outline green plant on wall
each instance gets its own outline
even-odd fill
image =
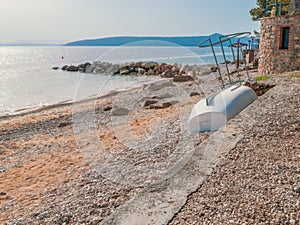
[[[258,6],[250,10],[250,15],[252,16],[252,20],[255,21],[261,20],[259,19],[268,15],[266,15],[266,10],[269,17],[273,7],[275,4],[275,0],[257,0],[256,4]],[[278,0],[278,10],[280,10],[280,14],[283,15],[288,13],[290,0]],[[267,6],[268,4],[268,8]],[[277,13],[279,13],[278,11]],[[274,9],[275,11],[275,8]]]

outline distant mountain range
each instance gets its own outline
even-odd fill
[[[172,45],[187,46],[198,46],[199,43],[209,37],[211,38],[212,42],[217,42],[222,34],[217,33],[207,36],[189,36],[167,37],[150,37],[152,36],[146,37],[128,36],[112,37],[93,39],[81,40],[68,43],[63,46],[119,46],[123,45],[136,46],[168,46]],[[242,41],[246,43],[248,42]],[[235,40],[232,41],[235,42]]]
[[[198,46],[200,42],[210,37],[213,42],[219,42],[219,37],[224,35],[218,33],[214,33],[214,34],[206,36],[178,36],[173,37],[145,36],[126,36],[110,37],[95,39],[90,39],[82,40],[71,42],[64,44],[50,44],[44,43],[24,42],[8,43],[4,44],[0,43],[0,46],[121,46],[125,45],[132,46],[177,46],[175,45],[190,47],[194,46],[194,47]],[[251,40],[251,38],[244,38],[241,42],[248,44],[248,40]],[[232,43],[234,43],[238,40],[236,38],[232,38]]]

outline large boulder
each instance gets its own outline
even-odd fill
[[[165,71],[161,74],[162,79],[163,78],[173,78],[175,75],[173,71],[169,69]]]
[[[190,95],[190,97],[197,96],[201,94],[197,92],[196,92],[191,92]]]
[[[162,103],[161,105],[155,105],[153,104],[149,106],[149,109],[163,109],[168,108],[174,104],[171,102],[164,102],[166,103]]]
[[[180,69],[177,65],[177,64],[170,69],[176,74],[178,74],[180,71]]]
[[[152,62],[146,62],[144,66],[144,67],[146,70],[153,69],[154,69],[154,67],[158,65],[158,63]]]
[[[95,69],[94,67],[93,73],[96,74],[103,74],[107,73],[106,70],[101,67],[96,67]]]
[[[159,64],[155,66],[153,70],[156,72],[156,71],[160,71],[161,68]]]
[[[136,73],[135,67],[130,67],[129,69],[129,73],[132,74],[132,73]]]
[[[87,62],[83,64],[81,64],[77,67],[82,68],[85,70],[89,65],[90,67],[91,63]]]
[[[158,102],[157,100],[150,100],[149,99],[145,100],[142,104],[142,107],[147,107]]]
[[[213,67],[212,66],[210,70],[212,71],[210,72],[217,72],[218,71],[218,67],[214,66]]]
[[[184,76],[180,75],[176,75],[175,77],[174,75],[173,82],[183,82],[194,81],[194,78],[188,75]]]
[[[85,73],[93,73],[95,69],[96,68],[92,65],[88,66],[87,66],[85,70]]]
[[[144,70],[146,69],[140,68],[139,67],[137,73],[142,75],[145,74],[146,71]]]
[[[158,82],[152,83],[148,85],[146,85],[144,86],[144,90],[147,91],[151,92],[163,89],[163,88],[175,86],[172,82],[168,80],[169,81]]]
[[[146,75],[155,75],[155,73],[153,69],[149,69],[146,73]]]
[[[173,66],[169,64],[162,63],[160,67],[160,72],[163,73],[169,70],[171,70]]]
[[[135,67],[139,68],[142,67],[143,62],[136,62],[135,65]]]
[[[67,70],[67,69],[69,66],[68,65],[64,65],[62,68],[63,71]]]
[[[123,116],[128,115],[130,111],[127,109],[118,107],[114,107],[111,112],[111,115],[114,116]]]
[[[107,62],[96,61],[94,62],[93,62],[92,66],[94,67],[93,72],[94,73],[99,73],[104,74],[111,73],[107,71],[112,67],[112,64]]]
[[[186,71],[182,70],[180,70],[179,75],[186,75]]]
[[[88,62],[87,61],[84,65],[84,68],[86,68],[92,64]]]
[[[119,74],[120,72],[120,66],[117,64],[113,64],[115,65],[111,65],[107,70],[107,73],[110,74],[114,75],[115,74]]]
[[[90,66],[92,64],[88,62],[83,64],[78,65],[78,71],[81,72],[86,72],[86,68]]]
[[[95,63],[94,61],[94,65],[98,68],[102,68],[106,70],[112,66],[112,64],[107,62],[96,61]]]
[[[126,75],[130,74],[130,71],[127,69],[121,69],[120,71],[120,75]]]
[[[72,65],[70,66],[66,69],[66,70],[70,72],[78,72],[79,71],[79,67],[77,66]]]

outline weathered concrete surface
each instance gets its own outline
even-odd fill
[[[199,188],[201,184],[212,171],[213,167],[218,164],[220,157],[220,153],[228,151],[233,148],[242,137],[239,135],[235,135],[233,130],[224,127],[212,134],[208,140],[197,146],[190,158],[182,160],[180,164],[187,163],[181,170],[177,170],[183,165],[178,165],[166,176],[172,176],[167,179],[150,186],[140,193],[125,205],[121,207],[113,214],[109,218],[102,222],[102,225],[152,225],[167,224],[186,202],[188,196]]]

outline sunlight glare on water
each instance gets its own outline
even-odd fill
[[[0,115],[11,112],[18,109],[45,105],[73,99],[78,85],[83,76],[87,85],[85,92],[81,97],[85,98],[98,93],[99,89],[106,80],[107,76],[96,74],[86,74],[65,72],[60,70],[51,70],[55,66],[61,67],[64,65],[76,65],[86,62],[92,62],[102,57],[105,53],[110,52],[105,60],[112,63],[119,63],[154,60],[158,62],[189,64],[198,64],[195,60],[195,54],[201,56],[202,60],[207,63],[213,63],[212,55],[208,49],[190,48],[183,56],[180,47],[152,47],[130,46],[121,46],[117,51],[113,51],[114,47],[0,47]],[[110,91],[122,88],[129,88],[157,78],[154,77],[115,77],[105,90]]]

